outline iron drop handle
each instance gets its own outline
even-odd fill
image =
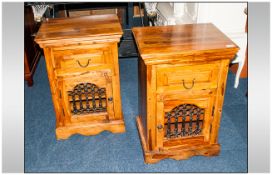
[[[79,66],[84,68],[88,66],[90,61],[92,60],[90,59],[88,59],[88,62],[84,65],[82,65],[77,59],[77,62]]]
[[[192,83],[191,87],[187,87],[185,84],[185,82],[186,81],[182,80],[183,84],[183,87],[186,89],[192,89],[194,87],[195,81],[195,77],[192,82]]]

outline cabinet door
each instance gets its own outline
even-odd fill
[[[66,125],[81,122],[96,122],[94,121],[102,122],[100,121],[108,122],[114,119],[114,109],[112,89],[112,76],[110,70],[104,70],[102,71],[95,71],[83,73],[79,73],[79,75],[70,76],[61,78],[58,85],[59,89],[60,97],[61,102]]]
[[[156,124],[155,128],[156,132],[157,148],[158,150],[167,149],[191,145],[195,145],[199,144],[208,143],[210,139],[210,131],[213,118],[213,108],[214,104],[215,90],[205,90],[201,91],[197,91],[159,94],[157,98],[157,107],[156,105],[157,113]]]

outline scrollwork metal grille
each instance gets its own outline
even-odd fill
[[[180,137],[191,136],[200,135],[201,133],[203,123],[204,113],[204,109],[200,108],[195,105],[191,104],[183,104],[176,107],[170,111],[165,113],[165,124],[166,128],[165,133],[165,137],[170,138],[175,138]]]
[[[88,83],[81,83],[77,85],[76,85],[72,91],[68,91],[69,102],[71,107],[71,110],[72,114],[76,115],[92,113],[105,112],[107,111],[106,92],[106,88],[100,88],[95,85],[96,84]]]

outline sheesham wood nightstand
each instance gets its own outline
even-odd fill
[[[220,146],[218,142],[218,133],[226,84],[227,74],[230,60],[233,59],[239,48],[212,24],[188,24],[184,25],[147,27],[137,27],[132,30],[140,54],[139,63],[139,115],[136,120],[145,159],[145,163],[156,163],[162,159],[169,158],[178,160],[183,159],[187,159],[193,156],[198,155],[209,156],[218,155],[220,151]]]
[[[56,115],[56,135],[57,139],[66,139],[73,134],[94,135],[106,130],[116,133],[126,132],[122,114],[120,92],[119,68],[118,61],[118,43],[123,33],[121,26],[116,15],[96,15],[91,16],[49,19],[43,22],[37,34],[35,40],[44,51],[48,76]]]

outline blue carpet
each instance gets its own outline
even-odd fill
[[[126,132],[122,134],[112,134],[106,131],[96,136],[88,136],[75,135],[64,141],[57,141],[55,135],[55,115],[52,102],[45,64],[43,56],[38,65],[34,78],[34,87],[28,87],[25,82],[25,172],[247,172],[247,97],[244,96],[247,91],[247,79],[240,79],[240,83],[237,89],[233,88],[235,75],[229,72],[219,136],[219,142],[221,145],[221,152],[219,156],[213,157],[209,157],[197,156],[187,160],[176,161],[171,159],[165,159],[156,164],[146,165],[144,161],[141,147],[135,122],[135,118],[138,113],[138,95],[137,58],[121,59],[120,64],[122,105],[126,128]]]

